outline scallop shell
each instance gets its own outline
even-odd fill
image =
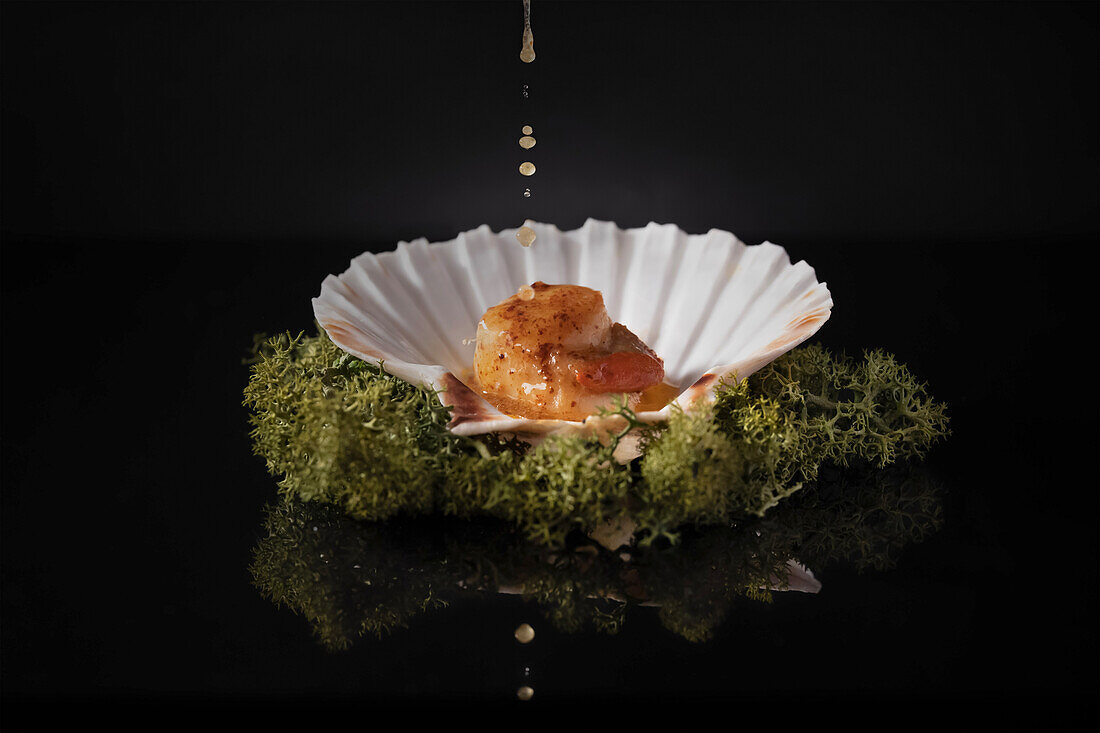
[[[476,327],[484,312],[534,280],[582,285],[601,291],[610,317],[632,330],[664,360],[667,380],[681,390],[674,404],[686,409],[697,400],[710,398],[724,376],[746,377],[813,335],[831,315],[831,293],[805,261],[792,264],[784,248],[769,242],[748,247],[729,232],[713,229],[703,235],[690,235],[670,224],[622,230],[616,224],[589,219],[580,229],[563,232],[553,225],[528,222],[538,235],[532,248],[520,247],[511,228],[495,233],[486,225],[459,235],[455,240],[430,244],[424,239],[399,243],[395,251],[359,255],[342,275],[327,277],[313,303],[316,319],[338,347],[372,363],[384,362],[386,370],[402,379],[438,390],[441,402],[452,407],[451,431],[462,436],[496,432],[534,434],[595,429],[599,421],[530,420],[502,414],[470,388]],[[644,422],[667,420],[672,406],[638,414]]]

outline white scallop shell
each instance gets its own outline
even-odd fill
[[[476,326],[485,311],[534,281],[584,285],[602,292],[609,316],[634,332],[664,360],[667,381],[682,389],[675,403],[685,408],[698,399],[711,397],[718,382],[725,376],[746,377],[807,339],[830,317],[832,295],[804,260],[792,265],[785,249],[769,242],[749,247],[728,232],[714,229],[703,235],[689,235],[672,224],[622,230],[612,223],[589,219],[581,228],[563,233],[553,225],[528,222],[538,235],[532,248],[520,247],[513,228],[494,233],[485,225],[446,242],[429,244],[425,239],[398,243],[396,251],[359,255],[343,275],[327,277],[313,302],[316,319],[339,348],[375,364],[383,360],[386,370],[402,379],[438,390],[442,402],[453,407],[450,429],[457,434],[472,435],[498,431],[525,434],[591,429],[598,421],[531,420],[504,415],[466,385],[472,372]],[[638,414],[646,423],[666,420],[671,407]]]

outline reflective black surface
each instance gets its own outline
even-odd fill
[[[740,517],[724,524],[682,528],[675,543],[575,532],[553,547],[529,541],[506,520],[460,521],[452,517],[398,517],[385,522],[355,521],[338,509],[316,502],[274,501],[265,518],[264,535],[254,549],[251,571],[254,583],[268,599],[307,618],[319,642],[334,651],[408,627],[410,619],[485,594],[520,595],[559,631],[575,632],[590,628],[616,635],[639,608],[658,608],[661,625],[686,641],[709,642],[726,618],[748,602],[772,603],[778,593],[819,593],[822,585],[813,574],[841,560],[860,570],[892,568],[903,547],[937,532],[942,523],[941,490],[921,464],[904,462],[885,468],[863,464],[829,468],[763,517]]]
[[[536,64],[519,64],[519,4],[3,4],[3,234],[2,719],[5,729],[76,728],[814,728],[1089,729],[1097,727],[1097,406],[1094,361],[1098,216],[1095,4],[560,4],[535,0]],[[775,594],[774,603],[736,602],[709,642],[692,644],[663,626],[656,608],[633,608],[618,634],[558,631],[540,607],[513,596],[466,594],[388,634],[333,654],[316,642],[307,621],[261,597],[248,570],[275,483],[250,451],[241,392],[253,332],[309,329],[320,280],[364,249],[387,250],[397,238],[445,238],[483,223],[505,228],[530,217],[574,228],[590,215],[630,226],[669,220],[692,232],[724,227],[751,243],[771,238],[814,266],[835,297],[834,315],[815,338],[833,349],[888,348],[950,404],[953,434],[922,467],[943,490],[943,528],[899,552],[894,570],[862,573],[841,562],[819,570],[820,594]],[[536,126],[538,175],[521,180],[515,140],[522,123]],[[521,647],[511,635],[521,621],[536,627],[536,641]],[[524,678],[538,691],[527,704],[513,698]]]

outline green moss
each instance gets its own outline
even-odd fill
[[[858,458],[884,467],[901,458],[921,457],[931,445],[948,434],[945,404],[936,402],[927,392],[927,387],[892,355],[880,350],[867,351],[860,362],[845,356],[834,356],[820,346],[811,345],[790,352],[750,377],[748,386],[751,393],[772,398],[779,408],[792,418],[808,441],[806,457],[841,465]]]
[[[796,349],[745,380],[719,385],[714,403],[688,412],[674,412],[666,426],[641,426],[626,408],[617,411],[640,439],[644,457],[626,466],[611,459],[616,443],[578,436],[549,438],[535,447],[497,436],[459,437],[446,430],[449,412],[431,391],[405,382],[340,350],[324,334],[312,337],[284,335],[267,341],[254,361],[246,390],[255,452],[264,458],[285,496],[331,504],[356,519],[379,520],[402,513],[501,518],[515,525],[530,541],[559,547],[572,530],[591,531],[602,523],[626,514],[633,518],[643,541],[676,540],[684,526],[724,524],[739,517],[762,516],[816,478],[822,465],[842,465],[857,459],[883,467],[900,458],[917,457],[948,432],[944,404],[935,402],[907,369],[888,354],[873,350],[857,361],[812,346]]]
[[[674,539],[677,528],[686,523],[715,524],[724,521],[737,501],[735,491],[742,485],[735,477],[744,472],[743,458],[731,438],[720,429],[713,406],[708,405],[690,412],[674,411],[665,430],[645,441],[643,457],[640,462],[640,481],[636,482],[634,494],[637,499],[631,513],[647,543],[660,536]]]
[[[288,495],[335,504],[355,518],[381,519],[402,511],[423,512],[433,509],[435,488],[441,477],[441,457],[454,447],[455,439],[445,430],[447,412],[430,392],[413,386],[341,351],[329,339],[284,336],[271,339],[253,369],[245,394],[245,405],[250,406],[254,452],[266,459],[268,470],[280,477],[279,488]]]

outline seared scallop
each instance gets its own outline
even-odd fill
[[[600,408],[612,406],[615,396],[622,395],[631,408],[637,405],[644,390],[661,384],[664,377],[663,363],[650,348],[624,326],[610,321],[600,292],[577,285],[549,285],[537,281],[501,303],[488,309],[478,325],[474,369],[479,388],[485,399],[506,414],[533,419],[582,420]]]

